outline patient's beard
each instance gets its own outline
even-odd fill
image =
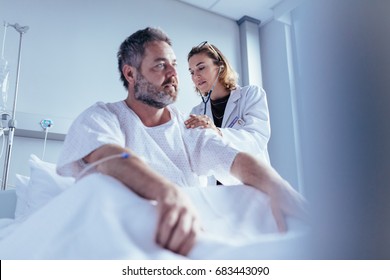
[[[134,85],[135,93],[135,98],[140,101],[146,104],[155,108],[161,109],[174,102],[175,102],[177,95],[177,89],[171,89],[167,91],[162,91],[158,89],[158,88],[148,81],[145,78],[141,73],[138,73],[136,80],[135,87]],[[163,83],[166,84],[170,82],[170,80]]]

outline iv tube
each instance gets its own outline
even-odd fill
[[[126,152],[122,152],[122,153],[110,155],[100,159],[88,165],[82,170],[81,171],[76,178],[76,182],[77,181],[82,177],[89,171],[93,168],[94,168],[98,165],[106,161],[113,160],[111,159],[119,158],[126,159],[131,157],[131,154]]]

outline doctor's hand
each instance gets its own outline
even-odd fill
[[[210,128],[214,130],[220,135],[222,136],[222,135],[221,131],[217,128],[212,120],[206,115],[200,115],[190,114],[189,118],[183,123],[186,125],[186,128],[194,128],[199,127],[206,128]]]
[[[162,247],[184,256],[188,254],[195,244],[197,237],[201,230],[198,218],[196,212],[187,196],[176,187],[164,188],[157,199],[158,219],[156,238],[156,242]]]

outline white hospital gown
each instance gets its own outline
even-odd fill
[[[162,125],[154,127],[146,127],[135,113],[123,101],[112,103],[106,103],[98,102],[86,110],[75,120],[70,128],[65,140],[64,145],[57,164],[57,172],[62,175],[76,177],[86,167],[82,158],[103,145],[108,144],[116,144],[120,146],[129,148],[146,162],[152,169],[180,186],[202,186],[200,175],[215,175],[223,184],[231,184],[236,183],[229,174],[232,163],[238,151],[233,148],[214,132],[206,129],[186,129],[184,125],[184,118],[174,106],[169,106],[171,117],[170,121]]]

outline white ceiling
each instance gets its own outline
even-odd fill
[[[276,16],[280,16],[285,12],[289,11],[298,5],[303,0],[176,0],[178,1],[186,3],[192,6],[200,8],[237,21],[245,15],[258,20],[263,24],[271,20]]]

